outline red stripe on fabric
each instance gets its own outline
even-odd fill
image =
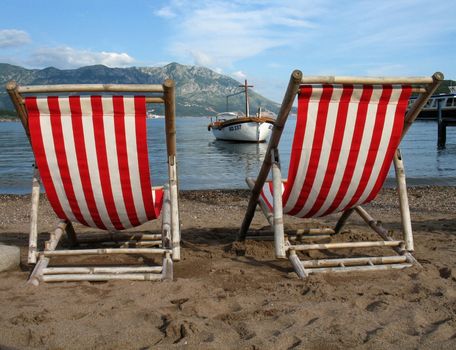
[[[160,215],[163,203],[163,189],[159,188],[161,189],[158,189],[154,190],[155,194],[154,207],[155,216],[157,219]]]
[[[106,229],[106,228],[101,219],[96,203],[92,186],[88,163],[87,156],[82,118],[82,113],[80,100],[80,96],[70,96],[69,101],[75,147],[76,156],[84,197],[90,214],[96,226],[101,229]]]
[[[398,102],[396,109],[392,133],[387,152],[376,182],[371,192],[367,198],[364,202],[365,203],[369,202],[374,199],[382,187],[387,175],[393,159],[395,153],[400,143],[404,124],[404,119],[410,96],[411,96],[412,90],[411,86],[403,86]]]
[[[66,152],[62,126],[62,117],[59,102],[59,97],[55,96],[51,96],[47,98],[50,114],[51,128],[54,144],[55,153],[62,183],[69,205],[76,219],[81,223],[87,226],[88,225],[82,214],[78,204],[69,170],[68,161]]]
[[[114,227],[119,230],[124,228],[121,222],[115,206],[112,189],[109,170],[106,145],[104,125],[102,100],[101,96],[91,96],[91,101],[93,116],[93,123],[96,149],[101,186],[104,200],[109,217]]]
[[[384,127],[387,108],[393,91],[391,85],[384,85],[383,88],[382,94],[378,103],[373,132],[368,153],[361,178],[358,186],[352,198],[342,211],[350,209],[359,199],[364,192],[371,176],[375,161],[378,155],[378,151],[382,136]]]
[[[123,197],[127,214],[131,224],[134,226],[140,225],[136,211],[132,191],[131,182],[129,170],[128,155],[126,138],[125,123],[124,98],[123,96],[113,96],[114,117],[114,121],[116,144],[120,179]]]
[[[322,88],[322,93],[319,102],[316,119],[316,123],[312,147],[311,149],[307,171],[303,185],[300,191],[299,197],[295,205],[287,214],[294,215],[298,213],[305,205],[313,185],[317,171],[322,149],[322,146],[326,128],[326,124],[328,113],[329,103],[330,103],[333,90],[333,86],[325,84]]]
[[[152,194],[149,164],[147,142],[146,108],[145,97],[141,96],[135,96],[134,102],[135,106],[135,122],[137,146],[138,162],[142,196],[145,210],[148,219],[151,220],[157,218],[154,206]]]
[[[312,217],[321,207],[324,203],[331,188],[334,178],[341,151],[346,123],[349,105],[353,90],[353,85],[347,85],[343,86],[337,114],[335,128],[329,156],[328,163],[325,175],[320,191],[312,208],[304,217]]]
[[[298,98],[298,107],[297,118],[290,159],[290,164],[288,174],[288,180],[283,195],[283,205],[285,206],[290,196],[299,167],[301,166],[300,161],[305,134],[308,114],[309,103],[312,93],[312,86],[308,85],[300,86],[300,92]]]
[[[57,216],[61,219],[68,219],[58,198],[56,191],[50,172],[46,156],[41,129],[40,118],[40,112],[37,103],[36,97],[25,97],[25,103],[26,109],[27,109],[32,148],[35,156],[36,164],[39,170],[41,179],[50,203]]]
[[[366,120],[369,103],[374,88],[370,85],[365,85],[363,89],[361,97],[358,103],[358,108],[353,132],[353,136],[346,166],[340,186],[333,202],[323,215],[326,215],[334,211],[339,205],[344,198],[350,185],[355,168],[359,153]],[[345,136],[347,132],[345,127],[344,134]],[[352,129],[347,131],[352,133]]]

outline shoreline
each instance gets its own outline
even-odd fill
[[[0,195],[0,242],[21,247],[22,268],[0,274],[1,347],[30,349],[34,348],[161,349],[178,348],[201,349],[279,349],[412,348],[443,349],[456,348],[456,187],[426,186],[408,189],[416,249],[414,255],[422,265],[401,271],[316,275],[303,280],[297,278],[288,261],[275,259],[272,242],[247,241],[241,245],[234,242],[248,202],[248,190],[180,191],[180,206],[182,237],[182,259],[174,264],[174,281],[161,283],[123,281],[41,284],[38,288],[24,284],[31,269],[26,263],[29,222],[30,195]],[[382,221],[396,236],[401,228],[396,192],[392,189],[382,189],[377,200],[365,206],[373,217]],[[45,197],[41,196],[39,214],[40,245],[44,243],[57,220]],[[358,216],[352,216],[347,224],[348,231],[342,234],[363,239],[374,238]],[[266,220],[257,209],[251,231],[271,232]],[[293,230],[317,221],[285,217],[285,230]],[[139,230],[159,232],[160,226],[158,220],[141,226]],[[318,221],[324,226],[333,226],[339,215],[331,215]],[[94,231],[75,224],[76,232],[82,235]]]

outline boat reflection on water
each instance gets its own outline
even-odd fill
[[[268,145],[267,143],[242,143],[218,140],[214,140],[208,144],[208,147],[212,149],[220,158],[225,159],[235,168],[231,174],[238,177],[242,175],[243,177],[250,176],[256,176],[264,159]]]

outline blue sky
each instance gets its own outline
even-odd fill
[[[333,0],[256,1],[220,0],[170,0],[166,1],[140,0],[73,0],[2,0],[0,18],[0,61],[32,68],[41,68],[52,66],[63,69],[95,64],[102,64],[112,67],[147,66],[159,66],[172,62],[207,67],[241,81],[248,79],[256,91],[276,101],[280,102],[292,69],[301,69],[306,75],[429,75],[438,70],[443,72],[448,79],[456,79],[456,16],[454,0],[385,0],[381,1]]]

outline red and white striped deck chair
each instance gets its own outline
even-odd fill
[[[168,79],[163,85],[68,85],[18,86],[13,80],[7,84],[7,88],[32,145],[36,163],[32,194],[31,227],[28,258],[29,264],[36,264],[29,281],[35,285],[42,281],[76,281],[83,280],[98,281],[116,279],[147,280],[173,279],[173,260],[179,260],[179,217],[178,213],[175,145],[174,82]],[[146,103],[165,103],[167,153],[169,180],[163,187],[152,187],[149,166],[146,121]],[[38,246],[38,234],[37,229],[40,183],[44,186],[47,197],[59,220],[56,230],[50,236],[43,249]],[[113,248],[97,249],[83,246],[76,236],[72,222],[107,231],[109,239],[122,243]],[[102,256],[102,262],[91,266],[67,266],[51,266],[50,259],[55,257],[82,256],[91,255],[89,262],[98,260],[92,256]],[[158,218],[162,215],[162,231],[158,234],[120,232]],[[141,255],[145,259],[134,259],[134,264],[127,266],[106,266],[112,254]],[[56,249],[64,231],[75,249]],[[153,261],[154,256],[159,258],[159,264],[138,264],[138,261]]]
[[[400,141],[424,105],[443,79],[443,74],[437,73],[428,78],[392,78],[302,77],[301,71],[294,71],[271,137],[267,153],[257,180],[246,179],[252,192],[248,208],[238,238],[244,240],[258,202],[274,230],[275,255],[279,258],[289,258],[297,274],[302,278],[312,273],[396,269],[408,267],[417,262],[411,254],[414,249],[404,170],[399,149]],[[392,162],[395,166],[402,224],[403,239],[393,239],[382,225],[371,217],[361,205],[372,201],[381,189]],[[287,180],[283,180],[281,176],[278,148],[280,137],[296,94],[298,94],[298,110]],[[357,212],[372,229],[382,237],[381,241],[340,242],[340,233],[347,219],[353,212]],[[283,214],[304,218],[322,217],[337,212],[343,213],[334,228],[314,228],[284,235]],[[326,258],[300,261],[297,252],[315,255],[315,250],[330,251],[338,258]],[[361,248],[369,248],[369,254],[346,257],[332,250],[338,249],[349,249],[355,251]],[[398,254],[387,256],[373,256],[371,252],[385,246],[393,248]],[[407,111],[408,102],[412,92],[421,94]],[[327,239],[339,236],[338,242],[321,243],[322,238]],[[266,180],[272,166],[272,182]]]

